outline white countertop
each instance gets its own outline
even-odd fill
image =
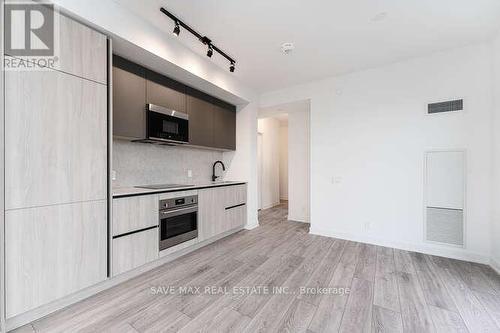
[[[243,184],[247,182],[241,181],[221,181],[219,182],[213,182],[198,184],[192,184],[195,186],[183,186],[174,188],[160,189],[152,189],[132,187],[119,187],[113,188],[113,198],[142,195],[171,192],[187,190],[193,190],[203,188],[217,187],[224,186],[229,186]]]

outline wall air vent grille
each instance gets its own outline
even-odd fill
[[[426,211],[427,217],[427,227],[426,240],[453,245],[464,246],[463,241],[464,237],[463,232],[464,227],[463,224],[464,218],[462,209],[451,209],[431,207],[427,207]]]
[[[451,112],[462,111],[463,109],[463,99],[458,99],[460,100],[456,100],[441,102],[428,104],[428,114],[435,114],[440,113]]]

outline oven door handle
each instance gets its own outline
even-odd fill
[[[166,210],[160,211],[160,219],[162,218],[166,218],[173,217],[185,214],[197,212],[198,210],[198,206],[196,205],[197,206],[192,206],[184,208],[167,211],[169,210]]]

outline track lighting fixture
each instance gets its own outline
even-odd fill
[[[207,36],[203,36],[185,23],[180,20],[175,16],[164,8],[162,7],[160,11],[174,21],[175,25],[173,32],[174,36],[179,36],[180,32],[181,25],[185,30],[189,32],[197,38],[200,42],[208,47],[207,51],[207,55],[210,59],[213,55],[214,51],[218,53],[230,62],[230,66],[229,68],[230,72],[235,72],[235,67],[236,61],[215,45],[212,42]]]
[[[173,32],[173,35],[178,36],[179,36],[180,32],[180,28],[178,20],[177,22],[176,20],[175,25]]]

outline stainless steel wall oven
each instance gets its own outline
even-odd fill
[[[160,251],[198,237],[198,198],[197,194],[192,196],[188,196],[162,200],[159,203],[159,225],[160,229],[159,246]]]

